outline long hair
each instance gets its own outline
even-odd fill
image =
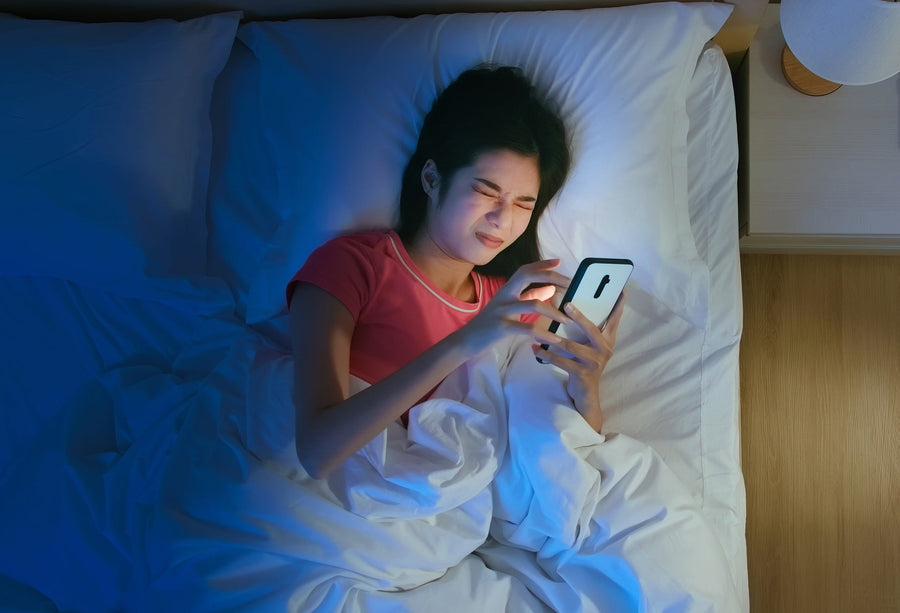
[[[518,67],[474,67],[463,73],[440,94],[425,118],[416,149],[405,169],[401,188],[399,236],[408,245],[413,241],[426,219],[428,198],[421,184],[421,171],[426,161],[432,158],[442,178],[440,192],[443,197],[457,170],[473,163],[478,156],[489,151],[504,149],[537,159],[540,185],[531,219],[522,235],[487,264],[475,268],[482,274],[509,277],[522,264],[540,259],[537,238],[537,223],[548,203],[561,187],[569,171],[570,153],[563,121],[547,101],[543,100]]]

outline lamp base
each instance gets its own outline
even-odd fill
[[[783,74],[790,85],[798,91],[811,96],[820,96],[829,94],[841,87],[841,85],[819,77],[802,65],[786,44],[782,53],[781,61]]]

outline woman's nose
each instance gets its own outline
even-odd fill
[[[492,210],[487,215],[489,221],[496,227],[503,229],[507,229],[511,223],[513,213],[512,208],[513,204],[509,198],[503,197],[497,199],[496,203]]]

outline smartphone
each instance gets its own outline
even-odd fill
[[[633,271],[633,262],[627,259],[585,258],[580,264],[559,306],[561,312],[566,304],[571,302],[591,321],[598,326],[603,326],[608,318]],[[549,327],[549,331],[566,338],[581,342],[587,340],[583,332],[575,325],[566,325],[553,320]],[[543,344],[543,348],[548,350],[549,345]]]

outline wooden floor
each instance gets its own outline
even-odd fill
[[[742,452],[747,491],[747,536],[751,607],[752,613],[900,613],[900,286],[900,257],[745,255],[741,257],[745,319],[741,353]]]

